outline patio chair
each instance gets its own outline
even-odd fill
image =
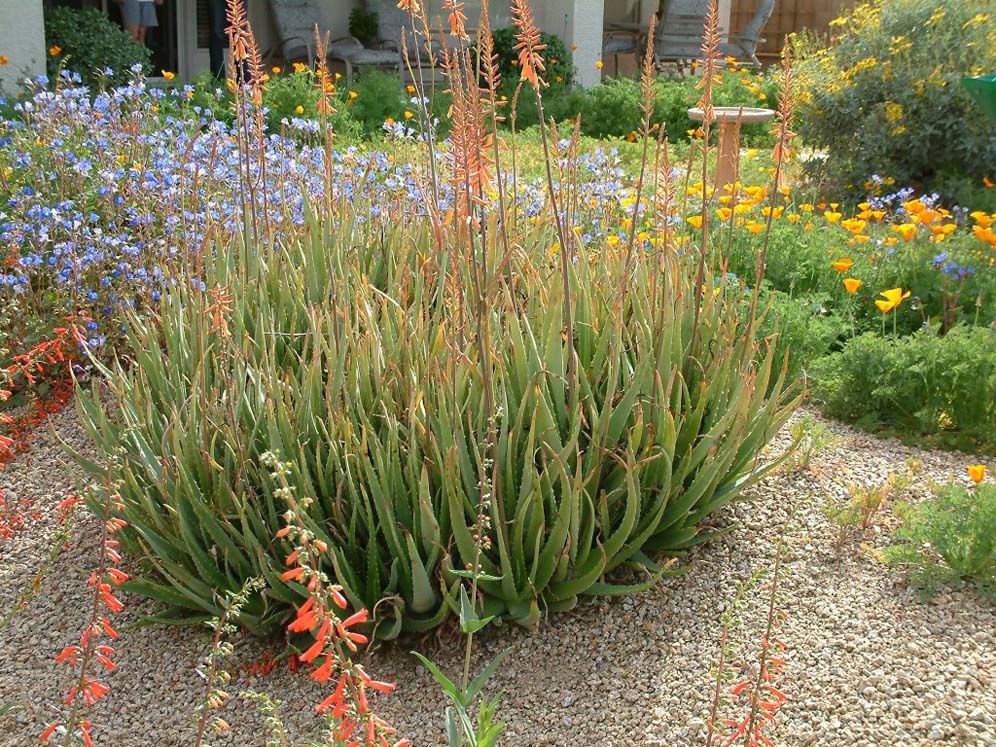
[[[632,54],[639,60],[644,34],[639,31],[624,29],[609,29],[604,31],[602,43],[602,59],[604,60],[611,56],[614,61],[613,74],[618,76],[619,62],[619,55]]]
[[[280,41],[281,54],[286,62],[306,62],[311,67],[315,62],[316,28],[321,29],[321,15],[314,0],[270,0],[269,4]],[[351,86],[354,68],[358,66],[374,66],[398,69],[400,65],[400,54],[395,50],[366,48],[355,37],[345,37],[334,40],[328,45],[327,56],[328,60],[341,62],[345,68],[346,85]]]
[[[692,61],[701,58],[701,45],[706,16],[709,4],[708,0],[664,0],[658,13],[658,22],[654,40],[654,60],[660,68],[669,63],[676,63],[681,67],[688,65]],[[754,65],[761,66],[756,54],[757,46],[765,41],[759,35],[773,12],[776,0],[762,0],[743,32],[729,35],[729,41],[720,46],[721,56],[730,56],[740,59],[749,59]]]
[[[410,63],[414,68],[416,60],[421,67],[431,67],[432,59],[429,49],[438,51],[440,43],[451,44],[448,34],[433,33],[428,49],[423,34],[422,22],[420,18],[416,18],[414,26],[419,35],[413,35],[413,25],[409,12],[398,7],[398,0],[364,0],[364,4],[368,11],[376,13],[378,18],[378,42],[381,47],[402,51],[401,37],[404,30],[406,52]],[[436,65],[442,64],[438,53],[435,60]],[[429,18],[430,23],[436,22],[436,18]]]

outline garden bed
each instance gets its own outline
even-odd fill
[[[907,584],[903,574],[876,559],[896,522],[888,505],[870,531],[836,548],[837,525],[828,518],[828,508],[848,497],[840,478],[878,484],[912,457],[923,462],[923,471],[904,498],[916,503],[927,494],[927,481],[965,481],[965,465],[978,460],[956,452],[926,451],[828,423],[838,442],[815,456],[810,467],[780,471],[750,491],[749,501],[723,510],[717,520],[729,530],[694,551],[688,559],[692,570],[641,595],[608,602],[586,600],[573,612],[544,619],[536,632],[513,626],[489,629],[478,652],[481,661],[509,645],[515,656],[494,676],[493,691],[501,693],[500,716],[509,722],[501,745],[703,745],[720,643],[723,610],[734,600],[737,584],[772,570],[779,533],[786,532],[778,608],[787,615],[778,635],[788,646],[779,686],[789,698],[768,735],[780,746],[981,745],[996,741],[996,609],[969,589],[944,591],[928,600]],[[196,628],[130,627],[156,606],[135,596],[121,595],[126,605],[115,644],[118,669],[105,676],[111,691],[90,713],[96,743],[122,747],[190,745],[194,734],[194,712],[205,686],[194,670],[209,647],[207,632]],[[0,693],[16,707],[0,720],[0,745],[26,745],[35,741],[68,688],[69,673],[52,658],[79,633],[93,603],[85,579],[97,560],[97,520],[80,513],[68,547],[47,574],[38,593],[0,637]],[[56,534],[57,504],[73,492],[74,476],[51,433],[40,433],[32,449],[8,465],[0,480],[41,511],[27,530],[6,541],[0,580],[0,609],[11,609],[42,563]],[[458,636],[447,633],[382,647],[367,657],[370,670],[397,681],[398,690],[379,704],[401,733],[422,745],[443,744],[442,694],[407,649],[430,652],[446,671],[457,671],[462,649]],[[242,667],[265,661],[268,648],[255,640],[238,638],[232,665],[237,674],[227,689],[233,694],[251,686],[281,700],[292,745],[320,726],[312,711],[325,688],[282,665],[264,676],[247,677]],[[764,578],[748,594],[732,636],[738,662],[754,662],[766,616]],[[252,705],[235,697],[222,715],[233,728],[213,744],[261,745],[263,723]],[[86,449],[86,439],[71,408],[54,417],[55,430],[72,444]],[[786,428],[771,446],[782,449],[790,439]]]

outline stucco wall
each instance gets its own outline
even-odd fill
[[[8,59],[8,64],[0,67],[0,85],[10,93],[26,75],[32,76],[45,72],[45,54],[42,0],[0,0],[0,54]]]
[[[575,45],[573,52],[575,66],[577,73],[576,82],[583,86],[593,85],[601,80],[601,72],[595,65],[601,58],[601,44],[603,32],[603,0],[545,0],[533,5],[537,20],[543,30],[560,36],[568,46]]]

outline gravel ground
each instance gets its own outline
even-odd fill
[[[692,553],[691,571],[637,597],[585,601],[573,612],[550,618],[535,633],[505,626],[486,635],[478,661],[510,645],[515,652],[491,684],[502,695],[500,713],[509,723],[502,746],[701,746],[719,646],[722,612],[735,596],[737,584],[773,566],[777,539],[784,526],[786,548],[779,606],[788,616],[779,635],[790,647],[780,685],[789,698],[768,735],[780,746],[909,747],[916,745],[996,745],[996,609],[968,590],[949,591],[926,600],[874,556],[895,523],[887,510],[876,528],[838,552],[827,508],[847,496],[842,480],[879,482],[911,456],[924,462],[924,474],[907,498],[922,498],[928,480],[964,479],[964,466],[974,460],[961,454],[921,451],[829,423],[838,443],[817,455],[809,469],[779,472],[752,491],[752,500],[726,510],[719,520],[731,529]],[[86,516],[25,611],[0,633],[0,702],[16,703],[15,709],[0,719],[0,746],[32,745],[69,688],[69,670],[52,661],[64,645],[77,639],[89,602],[85,578],[96,560],[96,521]],[[194,669],[207,641],[200,630],[123,626],[116,657],[118,669],[105,677],[112,690],[90,713],[97,747],[169,747],[193,744],[192,713],[204,686]],[[31,501],[41,514],[28,530],[0,543],[0,620],[13,607],[53,544],[56,504],[74,491],[72,472],[51,434],[40,434],[34,448],[0,472],[0,485]],[[381,702],[381,710],[418,745],[442,745],[442,698],[427,672],[406,653],[408,647],[385,647],[369,655],[368,669],[400,684],[395,694]],[[322,692],[309,678],[281,669],[259,679],[237,676],[230,692],[253,686],[285,702],[282,711],[295,744],[318,728],[310,710]],[[733,637],[746,667],[755,659],[765,620],[763,583],[748,593]],[[234,731],[211,741],[215,745],[257,746],[265,742],[261,721],[249,704],[233,698],[226,716]],[[449,633],[420,642],[448,672],[458,671],[462,643]],[[72,444],[86,444],[71,408],[52,420],[58,432]],[[125,596],[128,609],[118,620],[133,622],[156,609],[143,600]],[[266,651],[258,641],[236,641],[236,661],[251,662]]]

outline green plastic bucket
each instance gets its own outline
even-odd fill
[[[962,83],[971,97],[986,113],[990,117],[996,120],[996,75],[986,75],[988,76],[968,77],[962,78]]]

